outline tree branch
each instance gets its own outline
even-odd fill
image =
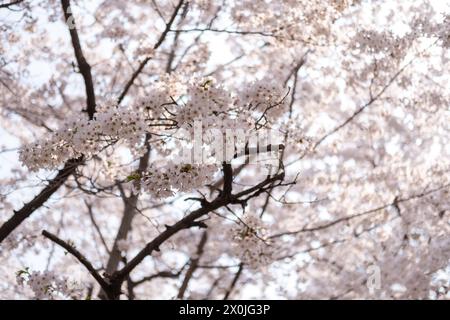
[[[22,207],[19,211],[15,211],[13,216],[0,227],[0,243],[19,225],[33,213],[37,209],[43,205],[59,188],[66,181],[68,177],[74,173],[78,165],[82,163],[83,157],[75,159],[71,159],[67,161],[62,169],[58,173],[55,178],[51,180],[47,186],[33,199]],[[69,29],[73,46],[79,69],[84,79],[87,103],[87,111],[89,119],[93,119],[95,111],[95,96],[90,67],[83,55],[77,31],[75,26],[69,26]],[[62,5],[66,21],[70,21],[74,24],[74,20],[69,0],[61,0]],[[8,5],[14,4],[13,2]]]
[[[73,47],[79,70],[83,77],[84,81],[86,94],[87,104],[87,108],[86,110],[90,119],[92,120],[94,116],[96,106],[95,97],[94,87],[91,72],[91,68],[85,58],[81,47],[79,38],[71,8],[70,4],[70,0],[61,0],[62,7],[64,12],[66,23],[70,24],[68,27],[70,34]]]
[[[106,272],[108,275],[112,274],[116,271],[120,261],[121,253],[119,249],[118,242],[123,239],[126,239],[131,228],[132,222],[136,213],[136,209],[138,204],[139,194],[137,193],[133,193],[128,197],[126,197],[122,187],[119,183],[118,183],[124,205],[123,216],[118,230],[114,241],[112,250],[107,263]],[[148,142],[150,138],[150,134],[146,134],[145,139],[145,146],[147,147],[147,151],[141,158],[140,156],[137,172],[140,174],[147,169],[149,163],[150,157],[150,146]]]
[[[14,0],[16,1],[12,1],[9,3],[0,4],[0,9],[3,8],[9,8],[11,6],[16,5],[24,1],[22,0]]]
[[[49,181],[48,185],[35,197],[31,201],[26,204],[18,211],[14,211],[14,215],[8,220],[0,227],[0,243],[26,219],[37,209],[43,205],[59,188],[67,179],[71,175],[74,173],[78,165],[82,162],[82,158],[69,160],[66,164],[63,169],[59,170],[58,174],[53,179]]]
[[[77,259],[89,272],[99,284],[103,290],[108,291],[109,287],[108,283],[104,280],[102,276],[98,273],[92,265],[83,254],[82,254],[74,247],[63,240],[62,240],[55,235],[43,229],[42,235],[49,239],[63,248]]]
[[[88,212],[91,222],[93,225],[106,251],[106,252],[110,254],[111,252],[101,231],[99,226],[96,221],[94,215],[92,206],[93,205],[89,204],[85,199],[84,202],[88,210]]]
[[[224,197],[228,197],[231,195],[232,189],[233,176],[233,172],[231,164],[223,162],[223,174],[224,184],[222,196]]]
[[[137,266],[148,256],[154,251],[160,251],[159,247],[167,240],[180,231],[186,229],[196,226],[201,227],[207,227],[202,221],[195,221],[199,218],[217,209],[226,205],[236,203],[238,204],[242,202],[239,197],[250,195],[246,201],[250,198],[256,196],[257,189],[262,189],[276,181],[284,179],[284,172],[283,172],[272,177],[266,179],[255,186],[247,189],[234,195],[232,194],[228,197],[219,196],[213,202],[204,202],[200,208],[190,213],[172,226],[166,226],[166,230],[159,234],[155,239],[150,242],[132,259],[120,270],[110,276],[110,282],[115,284],[116,287],[120,287],[120,285],[132,270]],[[278,185],[272,185],[272,187],[276,187]]]
[[[229,297],[237,282],[242,272],[244,264],[241,262],[239,265],[238,271],[236,273],[230,286],[226,292],[224,296],[223,300],[228,300]]]
[[[392,202],[382,205],[372,209],[339,218],[330,222],[325,223],[310,227],[305,227],[299,230],[293,231],[289,231],[276,234],[269,237],[271,239],[278,238],[287,235],[294,235],[302,233],[319,231],[325,229],[329,228],[337,224],[351,220],[363,216],[373,214],[392,206],[398,208],[399,203],[407,202],[411,200],[420,198],[447,188],[450,186],[450,184],[447,184],[440,187],[426,191],[416,194],[411,195],[405,198],[399,198],[397,195]]]
[[[185,267],[184,265],[181,269],[174,273],[175,272],[167,271],[161,271],[149,276],[147,276],[143,278],[138,281],[132,282],[132,286],[133,288],[146,282],[149,281],[153,280],[153,279],[161,277],[162,278],[175,278],[179,276],[184,269]]]
[[[178,293],[177,298],[179,299],[183,299],[185,292],[192,277],[194,273],[197,268],[198,264],[203,253],[203,250],[207,240],[207,232],[205,231],[202,235],[201,239],[198,245],[196,254],[195,258],[191,259],[191,260],[190,264]]]
[[[118,99],[118,104],[120,104],[133,84],[135,80],[139,75],[148,62],[152,59],[152,56],[147,56],[140,64],[129,80],[126,84],[123,90]],[[163,32],[156,43],[153,48],[155,50],[163,43],[177,15],[183,4],[184,0],[180,0],[171,16],[170,20],[166,24],[165,30]]]

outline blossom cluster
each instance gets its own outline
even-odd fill
[[[448,48],[450,45],[450,16],[447,15],[442,18],[442,21],[437,22],[430,18],[427,20],[421,17],[413,19],[409,24],[410,31],[401,36],[395,35],[392,31],[386,30],[382,31],[374,30],[362,30],[356,33],[355,37],[353,39],[354,47],[364,52],[376,54],[383,53],[390,58],[399,59],[403,58],[414,41],[423,37],[439,39],[444,48]]]
[[[100,154],[104,150],[121,140],[135,154],[140,155],[147,150],[145,143],[146,134],[154,131],[158,123],[167,136],[179,135],[174,142],[168,155],[173,151],[179,154],[183,146],[179,141],[183,140],[192,145],[194,141],[191,134],[196,128],[195,121],[201,121],[202,126],[201,130],[217,129],[219,137],[224,138],[227,130],[242,130],[247,133],[254,129],[256,124],[268,110],[282,105],[284,93],[282,87],[266,79],[254,83],[234,95],[211,79],[195,79],[184,85],[177,86],[172,83],[171,78],[166,78],[155,85],[150,93],[142,97],[131,107],[119,107],[113,102],[98,106],[93,120],[78,119],[70,121],[48,138],[24,147],[20,152],[20,159],[32,172],[41,169],[54,169],[69,159],[81,156],[91,156]],[[201,165],[191,165],[198,161],[182,160],[178,164],[170,163],[163,167],[152,166],[137,176],[129,176],[129,180],[139,180],[141,188],[157,198],[171,197],[175,192],[186,192],[202,186],[209,181],[217,170],[215,163],[222,162],[211,158],[220,158],[224,152],[219,150],[214,151],[209,160]],[[218,137],[210,137],[200,142],[203,148],[212,148],[212,140]],[[233,140],[231,149],[235,150],[243,141]],[[164,121],[171,123],[174,127],[168,128],[163,125]],[[188,136],[180,136],[181,131],[187,132]],[[218,142],[224,144],[222,139]],[[232,151],[229,156],[234,156]]]
[[[169,115],[176,111],[173,107],[177,105],[175,100],[179,97],[187,94],[187,85],[183,82],[180,74],[175,73],[169,76],[167,75],[161,75],[159,81],[153,83],[151,90],[147,93],[138,97],[136,102],[133,107],[133,109],[140,109],[150,119],[155,120],[166,117],[165,113]]]
[[[334,0],[330,1],[314,0],[296,0],[274,1],[270,1],[271,10],[267,10],[267,7],[261,5],[256,1],[244,0],[238,2],[232,9],[232,18],[243,28],[247,28],[251,30],[262,30],[273,35],[278,44],[287,41],[301,41],[308,42],[312,39],[328,38],[330,34],[330,30],[333,24],[339,17],[343,15],[345,10],[352,5],[360,1],[358,0]]]
[[[98,112],[94,120],[85,120],[80,118],[70,121],[48,138],[24,147],[20,152],[20,161],[26,165],[31,171],[36,171],[40,169],[54,169],[69,159],[78,157],[82,155],[90,155],[98,153],[104,148],[120,139],[121,139],[134,148],[138,148],[142,147],[143,139],[148,128],[143,114],[140,110],[136,110],[129,108],[111,108]]]
[[[282,111],[284,111],[283,106],[285,106],[285,99],[284,99],[288,92],[277,82],[272,79],[265,78],[255,82],[250,86],[244,87],[239,96],[239,104],[243,105],[244,109],[255,111],[266,114],[267,113],[275,117],[279,116]]]
[[[145,135],[149,130],[151,121],[160,118],[164,110],[163,106],[171,104],[171,95],[183,92],[183,86],[176,85],[169,78],[154,84],[153,89],[146,95],[139,98],[135,104],[125,107],[118,107],[116,101],[109,101],[97,106],[97,111],[93,120],[78,117],[65,123],[61,128],[48,137],[23,147],[20,152],[20,161],[32,171],[36,171],[40,169],[54,169],[69,159],[81,156],[88,156],[99,153],[105,148],[121,140],[127,144],[134,153],[140,154],[146,150],[143,143]]]
[[[76,299],[80,297],[82,292],[82,288],[80,284],[70,280],[66,277],[57,276],[53,271],[29,271],[27,267],[23,270],[21,270],[16,273],[16,280],[19,285],[27,285],[33,292],[37,300],[50,299],[54,299],[59,296],[76,298]]]
[[[251,268],[256,269],[268,265],[273,261],[274,249],[273,245],[267,237],[265,230],[260,218],[253,214],[247,214],[242,221],[230,230],[230,236],[232,240],[232,251],[235,256],[239,258],[242,263]]]
[[[217,170],[217,167],[213,165],[204,165],[178,164],[171,163],[161,168],[151,168],[143,173],[141,181],[142,189],[150,193],[156,198],[164,198],[174,195],[175,191],[182,192],[187,192],[203,186],[209,182],[211,182],[214,175]]]
[[[408,36],[403,37],[399,37],[388,31],[365,30],[358,32],[353,40],[356,47],[360,50],[364,52],[373,53],[383,53],[390,56],[392,58],[398,58],[402,57],[409,46],[412,39]]]
[[[413,33],[419,36],[435,37],[439,39],[441,43],[444,48],[450,48],[450,15],[443,15],[442,21],[435,23],[430,23],[430,21],[423,18],[422,17],[414,19],[411,25],[411,29],[413,30]]]
[[[120,140],[126,143],[135,154],[142,154],[146,149],[143,142],[145,135],[154,126],[169,130],[174,128],[167,128],[167,123],[178,128],[187,129],[189,133],[193,130],[193,122],[200,119],[204,130],[215,128],[223,132],[227,129],[234,130],[238,129],[251,130],[266,111],[282,104],[284,94],[282,88],[272,83],[266,84],[260,81],[248,86],[243,92],[235,96],[220,86],[216,85],[212,79],[195,80],[183,86],[174,86],[169,79],[165,79],[148,94],[140,98],[135,105],[126,107],[119,107],[113,102],[97,107],[97,112],[93,120],[87,120],[80,118],[68,121],[62,128],[56,131],[49,137],[23,147],[20,153],[20,159],[32,172],[41,169],[54,169],[69,159],[81,156],[89,156],[100,153],[104,149]]]
[[[231,94],[223,88],[219,86],[212,86],[214,80],[210,79],[205,79],[200,85],[197,83],[191,84],[188,89],[189,95],[188,101],[182,106],[180,108],[175,117],[175,119],[179,125],[185,129],[192,128],[195,120],[202,120],[203,129],[210,128],[216,124],[220,124],[224,125],[233,104]]]

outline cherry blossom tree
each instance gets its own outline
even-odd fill
[[[426,0],[376,1],[354,0],[232,0],[137,0],[133,1],[39,0],[0,1],[0,180],[0,298],[7,299],[365,299],[449,299],[450,273],[450,2]]]

